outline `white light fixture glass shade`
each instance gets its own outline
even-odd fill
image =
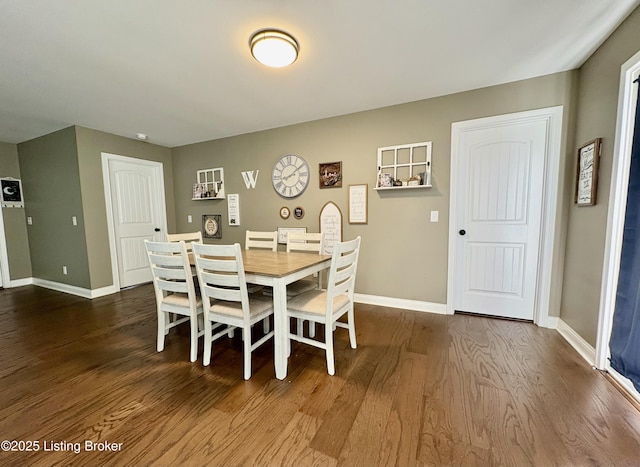
[[[290,65],[297,59],[299,48],[298,44],[295,39],[283,31],[273,30],[261,30],[254,34],[250,40],[250,45],[252,54],[256,60],[265,65],[272,67],[282,67]]]

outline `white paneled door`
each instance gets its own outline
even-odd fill
[[[542,120],[534,121],[515,120],[459,133],[458,145],[455,234],[455,281],[454,310],[521,319],[533,320],[537,286],[543,200],[544,171],[547,140],[547,122]]]
[[[117,259],[117,269],[120,288],[131,286],[151,281],[152,279],[143,240],[162,241],[166,234],[165,202],[162,164],[122,157],[112,156],[107,159],[108,166],[113,236],[112,243],[115,247]]]

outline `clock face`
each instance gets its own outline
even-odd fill
[[[272,174],[272,182],[275,190],[282,196],[286,198],[294,198],[302,194],[308,185],[310,176],[309,168],[307,162],[302,158],[295,155],[285,155],[278,160],[273,169]]]

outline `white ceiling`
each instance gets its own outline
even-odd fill
[[[161,0],[0,0],[0,142],[19,143],[75,124],[133,138],[137,132],[148,133],[150,142],[172,147],[453,93],[578,68],[638,4],[640,0]],[[290,68],[270,70],[254,61],[247,46],[251,33],[266,27],[281,28],[292,34],[300,44],[300,57]]]

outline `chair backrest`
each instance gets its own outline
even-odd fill
[[[187,247],[187,251],[191,249],[191,243],[194,242],[203,243],[202,231],[197,231],[195,232],[185,233],[167,234],[167,242],[175,242],[184,241]]]
[[[200,286],[200,290],[203,300],[205,312],[215,299],[229,302],[241,302],[244,316],[248,319],[249,301],[241,248],[239,242],[232,245],[202,244],[194,243],[192,244],[197,274]]]
[[[246,230],[245,247],[246,250],[253,249],[265,249],[275,251],[277,251],[277,231],[270,232],[258,231],[252,231]]]
[[[175,242],[184,241],[189,254],[190,262],[193,263],[192,250],[191,246],[192,242],[203,243],[202,231],[197,231],[195,232],[185,233],[167,234],[167,242]]]
[[[144,244],[147,252],[152,274],[154,287],[156,294],[156,298],[158,303],[162,302],[163,298],[168,295],[174,293],[180,293],[188,295],[190,306],[195,307],[197,299],[188,255],[186,245],[184,241],[172,242],[152,242],[145,239]]]
[[[287,243],[286,252],[313,252],[320,254],[322,248],[324,233],[287,232]]]
[[[361,239],[359,235],[358,237],[352,240],[343,242],[338,242],[334,246],[327,284],[327,313],[331,314],[335,296],[343,294],[347,295],[351,303],[353,300],[357,267]]]

